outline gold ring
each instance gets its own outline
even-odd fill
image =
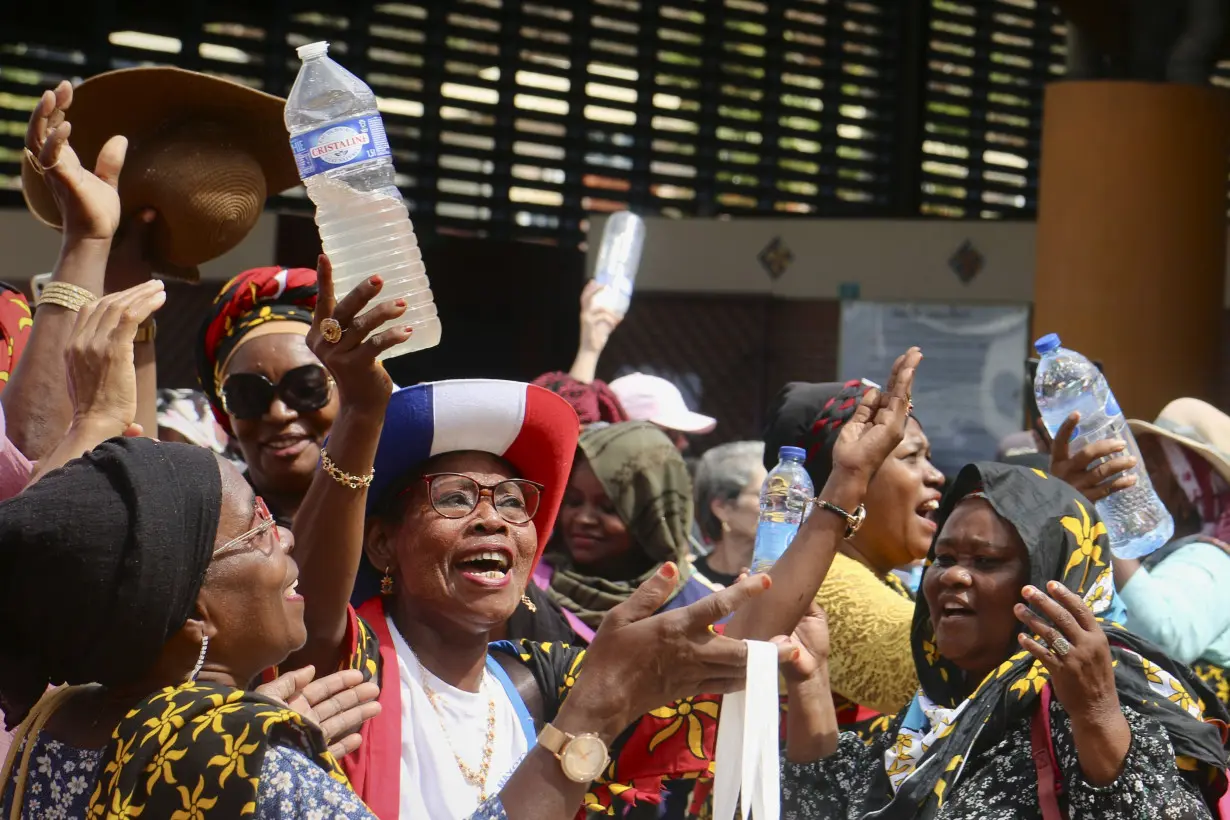
[[[914,408],[914,404],[911,393],[907,393],[907,412],[912,412]]]
[[[321,323],[320,330],[323,338],[327,343],[335,344],[341,340],[344,331],[339,322],[335,319],[331,317],[324,319]]]
[[[1068,654],[1071,650],[1071,644],[1064,636],[1056,634],[1052,638],[1050,642],[1050,649],[1057,656],[1062,657]]]
[[[56,162],[49,166],[43,166],[34,152],[25,146],[25,155],[35,173],[42,176],[48,171],[56,167],[60,162],[60,158],[57,158]]]

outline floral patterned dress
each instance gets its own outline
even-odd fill
[[[1123,709],[1133,735],[1122,773],[1112,785],[1099,787],[1087,783],[1082,774],[1068,716],[1058,701],[1051,701],[1051,733],[1064,788],[1059,800],[1068,817],[1107,820],[1190,820],[1212,817],[1198,789],[1180,774],[1169,738],[1160,724],[1129,709]],[[885,732],[868,745],[852,733],[842,733],[837,753],[816,763],[800,765],[782,761],[782,820],[811,820],[815,818],[858,820],[888,804],[891,795],[874,792],[873,780],[898,734],[895,730]],[[1004,731],[1001,740],[968,760],[961,778],[936,815],[943,820],[1030,820],[1042,817],[1038,793],[1038,777],[1032,753],[1030,721],[1019,720]]]
[[[262,762],[255,820],[360,820],[373,817],[354,794],[295,748],[276,746],[267,752]],[[104,750],[78,749],[40,734],[32,751],[21,817],[25,820],[75,820],[86,817],[91,796],[99,778]],[[504,820],[504,812],[498,801],[496,806],[476,815],[472,820]],[[3,816],[9,817],[15,788],[14,777],[0,802]]]

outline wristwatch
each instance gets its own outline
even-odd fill
[[[815,506],[838,515],[846,521],[847,526],[843,538],[850,539],[860,529],[866,518],[865,506],[861,504],[851,513],[832,503],[817,497],[814,501]]]
[[[590,733],[574,735],[562,731],[550,724],[545,724],[538,737],[538,743],[556,756],[566,777],[577,783],[589,783],[597,779],[606,768],[609,762],[608,747],[598,735]]]
[[[139,343],[147,343],[155,341],[157,333],[157,328],[156,321],[151,317],[139,325],[134,338],[134,342]]]

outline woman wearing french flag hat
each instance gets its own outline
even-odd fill
[[[678,567],[668,563],[625,603],[611,610],[587,651],[560,644],[489,644],[490,636],[518,607],[556,518],[577,445],[578,417],[563,398],[529,384],[489,380],[438,382],[396,390],[375,355],[413,332],[407,327],[367,337],[372,329],[404,312],[404,304],[389,302],[360,313],[382,286],[375,276],[334,305],[331,268],[322,255],[318,299],[307,343],[335,377],[341,404],[316,475],[294,521],[308,641],[286,664],[358,668],[381,685],[380,712],[362,727],[362,744],[341,762],[355,790],[380,820],[569,819],[584,805],[597,809],[643,797],[657,801],[661,780],[707,772],[716,729],[717,695],[743,686],[747,644],[712,633],[709,627],[770,586],[763,576],[748,579],[691,606],[654,616],[678,581]],[[353,609],[348,600],[363,553],[381,575],[380,594]]]

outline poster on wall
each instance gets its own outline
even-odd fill
[[[841,380],[865,378],[882,384],[896,357],[910,346],[920,346],[925,357],[914,383],[915,415],[922,424],[931,443],[935,465],[951,478],[968,462],[994,458],[1000,438],[1024,429],[1025,360],[1028,354],[1029,308],[1023,305],[964,305],[851,301],[842,303],[839,366]]]

